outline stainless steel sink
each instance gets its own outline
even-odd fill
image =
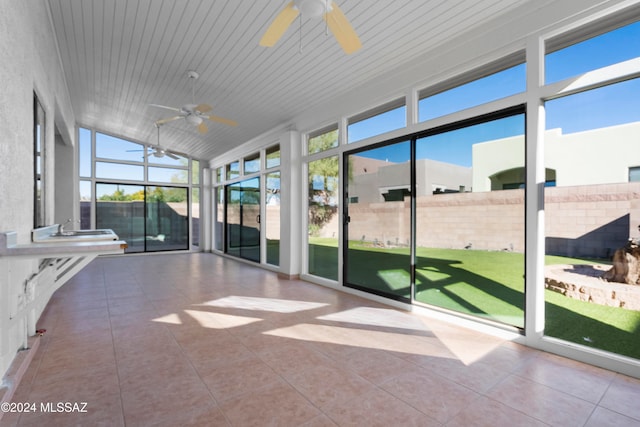
[[[101,241],[119,240],[117,234],[111,229],[72,230],[64,230],[60,224],[55,224],[50,226],[47,226],[32,230],[32,242],[37,243],[49,243],[74,242],[81,243]]]

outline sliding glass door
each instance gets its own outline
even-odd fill
[[[145,206],[146,226],[145,232],[146,252],[170,250],[184,250],[189,249],[189,209],[187,188],[151,186],[146,186]]]
[[[260,177],[250,179],[227,185],[226,190],[226,253],[253,261],[260,262]]]
[[[355,152],[346,156],[345,167],[348,178],[345,194],[346,217],[345,238],[345,282],[347,286],[396,299],[409,301],[411,296],[410,248],[411,228],[411,154],[410,141],[404,141],[383,147]]]
[[[525,158],[525,119],[523,108],[519,107],[412,136],[406,140],[370,149],[359,149],[345,154],[344,274],[344,285],[401,301],[421,303],[520,328],[524,328]]]
[[[96,229],[112,229],[120,239],[126,241],[128,246],[124,253],[145,252],[145,210],[144,203],[145,189],[144,185],[113,184],[107,183],[96,183]]]
[[[128,245],[126,253],[163,251],[170,250],[189,250],[189,209],[187,188],[181,187],[155,186],[101,183],[96,183],[96,227],[112,229],[121,239],[126,241]]]
[[[484,120],[419,138],[416,142],[416,230],[415,301],[473,316],[522,328],[524,324],[524,236],[525,213],[524,202],[525,162],[524,113],[490,120]]]

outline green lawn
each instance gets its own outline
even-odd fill
[[[427,248],[418,248],[416,263],[416,300],[422,302],[520,327],[524,327],[524,254],[509,252]],[[552,291],[545,291],[546,305],[546,318],[545,335],[633,357],[640,358],[640,312],[574,300]],[[409,250],[405,248],[378,248],[364,245],[359,242],[350,242],[349,263],[346,274],[349,283],[374,291],[408,298],[410,289]],[[314,254],[312,262],[318,275],[336,279],[338,270],[337,262],[338,256],[337,239],[311,239],[310,252]],[[547,256],[546,264],[586,264],[603,261]]]

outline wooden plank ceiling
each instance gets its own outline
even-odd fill
[[[183,120],[169,123],[161,128],[162,146],[205,160],[213,158],[277,126],[286,124],[302,111],[327,103],[332,97],[386,73],[439,45],[446,39],[457,36],[531,0],[396,0],[390,1],[336,0],[362,40],[363,48],[355,54],[345,55],[331,35],[326,35],[323,20],[302,20],[301,32],[297,19],[274,48],[260,47],[258,42],[269,24],[287,2],[282,0],[256,1],[196,0],[48,0],[74,112],[79,124],[145,143],[156,143],[154,121],[174,114],[148,105],[159,104],[178,107],[191,103],[207,103],[213,106],[212,114],[232,119],[240,124],[236,127],[209,122],[209,132],[203,136]],[[196,70],[201,76],[193,85],[195,94],[192,101],[192,82],[186,75],[187,70]]]

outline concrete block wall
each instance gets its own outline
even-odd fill
[[[640,183],[627,183],[547,188],[545,192],[545,216],[547,243],[547,253],[570,256],[581,257],[610,258],[616,249],[624,245],[629,238],[640,237],[638,230],[640,223]]]
[[[583,186],[545,188],[545,211],[547,254],[581,257],[608,258],[631,237],[640,237],[640,183],[623,183]],[[469,247],[480,250],[503,250],[523,252],[525,243],[524,190],[506,190],[493,192],[457,193],[421,197],[417,199],[416,243],[419,247],[462,248]],[[408,199],[403,202],[371,203],[353,203],[349,205],[349,239],[395,246],[407,245],[410,238],[410,205]],[[332,237],[338,228],[337,215],[321,229],[320,236]]]

